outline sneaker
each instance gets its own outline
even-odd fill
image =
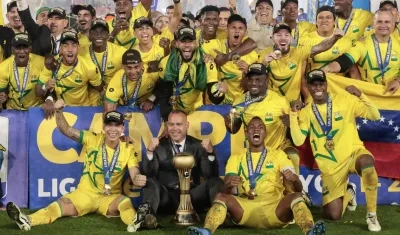
[[[294,219],[292,220],[288,223],[290,225],[295,224],[295,220]]]
[[[306,191],[302,190],[302,196],[305,202],[308,207],[312,207],[313,205],[312,200],[310,196]]]
[[[367,214],[367,219],[366,221],[368,226],[368,230],[372,232],[377,232],[381,231],[381,227],[378,221],[376,213],[375,215]]]
[[[325,222],[321,221],[317,221],[312,228],[307,234],[308,235],[325,235],[326,233],[326,226]]]
[[[17,224],[20,229],[24,231],[28,231],[32,229],[31,228],[30,222],[27,216],[21,212],[17,205],[12,202],[9,202],[6,207],[7,213],[10,218]]]
[[[134,218],[131,223],[131,224],[128,225],[127,230],[127,231],[133,233],[131,232],[136,232],[141,228],[144,221],[144,218],[138,219],[141,217],[137,215],[139,214],[137,212]]]
[[[196,227],[191,226],[187,228],[188,235],[211,235],[211,231],[209,229]]]
[[[357,206],[356,195],[356,186],[355,184],[350,182],[350,184],[349,182],[347,186],[347,190],[352,196],[352,197],[347,206],[347,209],[350,211],[355,211]]]
[[[158,224],[156,216],[155,216],[152,214],[147,214],[145,217],[144,222],[144,226],[148,229],[157,229],[159,226],[159,224]]]

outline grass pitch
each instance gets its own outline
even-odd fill
[[[16,224],[12,223],[8,217],[6,211],[0,211],[0,235],[26,234],[33,235],[84,235],[99,234],[103,235],[112,234],[112,235],[127,234],[126,227],[119,218],[106,218],[102,216],[94,214],[78,218],[62,218],[58,220],[53,224],[33,227],[31,231],[27,232],[20,231]],[[333,222],[327,221],[327,234],[332,235],[350,235],[373,234],[367,230],[367,226],[365,221],[366,211],[366,206],[359,206],[355,212],[346,211],[343,219],[339,222]],[[378,206],[378,215],[379,221],[382,227],[382,232],[378,233],[380,235],[400,235],[400,223],[398,223],[400,216],[400,206]],[[228,235],[240,235],[244,234],[249,235],[256,234],[283,235],[302,234],[297,225],[289,225],[288,228],[275,230],[262,230],[239,228],[235,227],[231,228],[219,228],[215,234]],[[178,226],[171,223],[171,217],[162,217],[159,222],[162,224],[163,228],[158,230],[143,230],[138,233],[143,235],[156,234],[170,235],[177,234],[186,234],[185,227]],[[312,208],[312,212],[314,216],[315,221],[322,219],[322,213],[321,208]],[[23,210],[24,213],[30,213],[26,210]],[[202,215],[202,220],[206,215]]]

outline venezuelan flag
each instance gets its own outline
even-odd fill
[[[400,160],[400,89],[393,95],[388,93],[384,95],[385,86],[347,78],[331,74],[327,74],[328,86],[328,91],[332,93],[337,93],[346,92],[345,87],[352,85],[356,86],[362,93],[366,95],[376,104],[380,111],[381,117],[379,121],[372,121],[358,118],[357,123],[357,128],[361,139],[364,143],[366,147],[375,157],[375,165],[379,176],[400,179],[400,172],[398,169],[398,163]],[[315,166],[313,159],[307,156],[312,156],[311,149],[307,146],[301,146],[301,153],[304,165],[311,167]]]

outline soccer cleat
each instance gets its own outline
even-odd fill
[[[349,182],[347,186],[347,190],[352,196],[352,197],[347,206],[347,209],[350,211],[355,211],[357,206],[356,195],[356,186],[355,184],[350,182],[350,184]]]
[[[326,226],[325,222],[321,221],[317,221],[312,228],[307,234],[308,235],[325,235],[326,233]]]
[[[144,222],[144,226],[149,229],[156,229],[160,226],[159,225],[157,222],[157,217],[152,214],[147,214],[145,217]]]
[[[372,232],[377,232],[381,231],[381,227],[378,221],[376,213],[375,215],[372,215],[368,213],[367,215],[367,219],[366,221],[368,225],[368,230]]]
[[[17,205],[12,202],[9,202],[6,207],[7,213],[10,218],[17,224],[20,229],[24,231],[28,231],[32,229],[31,228],[30,222],[27,216],[21,212]]]
[[[288,224],[293,225],[291,224],[295,224],[295,220],[293,220],[295,219],[291,220]]]
[[[211,231],[209,229],[196,227],[190,226],[189,228],[188,226],[187,232],[188,230],[188,235],[211,235]]]
[[[132,233],[135,232],[136,232],[141,228],[144,221],[144,218],[140,218],[142,217],[137,215],[139,214],[137,212],[131,224],[128,225],[127,230],[127,231]]]
[[[312,207],[313,205],[312,200],[310,196],[306,191],[302,190],[302,196],[305,202],[308,207]]]

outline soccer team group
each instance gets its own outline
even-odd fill
[[[241,154],[231,156],[227,162],[225,176],[215,193],[208,198],[210,206],[203,227],[188,227],[188,234],[211,234],[228,219],[240,226],[264,229],[285,227],[292,222],[296,223],[304,234],[326,234],[326,224],[322,221],[315,222],[307,205],[310,199],[304,191],[299,176],[299,154],[295,146],[302,145],[308,135],[315,159],[321,171],[323,210],[327,220],[340,220],[346,209],[356,210],[356,186],[348,181],[348,174],[355,173],[361,177],[365,192],[367,207],[366,223],[370,231],[381,231],[377,215],[377,192],[378,178],[374,165],[374,158],[359,138],[356,126],[356,116],[377,121],[381,116],[376,106],[355,86],[346,87],[347,93],[328,93],[327,77],[329,73],[382,85],[388,95],[394,94],[400,86],[400,49],[397,1],[383,0],[376,14],[352,7],[352,0],[334,0],[334,7],[322,6],[317,10],[316,23],[298,22],[298,0],[287,0],[280,3],[284,22],[278,22],[272,17],[274,7],[271,0],[257,0],[254,16],[246,20],[239,8],[243,0],[230,1],[231,8],[220,8],[211,5],[205,6],[194,17],[181,12],[186,0],[174,0],[174,5],[168,7],[166,15],[149,10],[153,0],[143,0],[133,8],[131,0],[115,0],[115,18],[108,20],[98,19],[94,8],[89,5],[76,5],[71,11],[79,17],[77,30],[68,26],[66,10],[59,8],[40,8],[36,15],[36,21],[32,18],[26,0],[14,0],[7,4],[8,26],[0,26],[0,101],[6,109],[26,110],[31,107],[41,106],[47,119],[55,117],[58,128],[64,135],[86,146],[84,169],[78,188],[45,208],[30,215],[24,215],[12,201],[7,206],[8,215],[23,230],[30,230],[32,226],[52,223],[62,216],[80,216],[95,212],[108,216],[120,216],[130,233],[143,228],[156,228],[158,212],[146,204],[135,211],[129,198],[121,194],[123,174],[128,171],[134,186],[146,187],[151,177],[158,179],[165,188],[160,176],[151,176],[141,171],[138,156],[128,137],[121,136],[124,132],[124,120],[131,120],[132,107],[138,107],[146,113],[158,104],[166,128],[160,141],[156,138],[147,143],[146,161],[160,161],[158,167],[177,177],[177,171],[163,164],[173,157],[169,152],[190,151],[193,138],[185,134],[188,127],[187,116],[203,104],[232,105],[231,111],[225,117],[225,126],[230,133],[245,135],[246,143]],[[68,124],[61,109],[66,106],[104,106],[104,124],[102,134],[78,130]],[[218,156],[209,140],[195,140],[205,154],[204,162],[213,163]],[[117,106],[125,106],[126,114],[116,111]],[[245,133],[239,132],[243,124]]]

